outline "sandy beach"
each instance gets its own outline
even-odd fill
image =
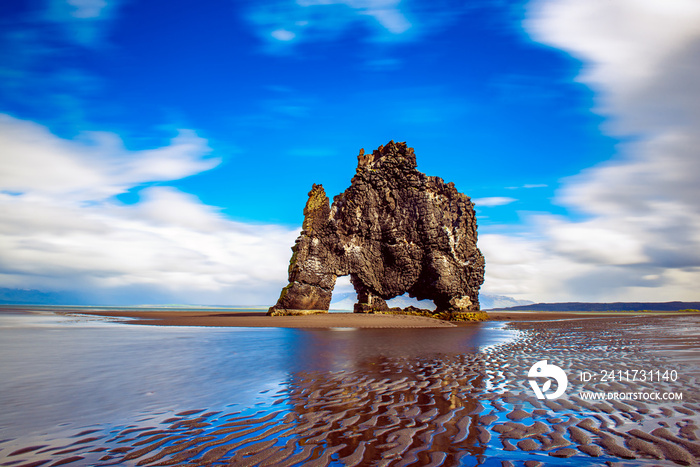
[[[125,323],[145,325],[180,326],[243,327],[317,328],[347,327],[352,328],[425,328],[463,326],[469,326],[475,324],[468,322],[450,322],[421,316],[338,312],[311,315],[291,316],[266,316],[265,311],[232,311],[220,312],[212,311],[160,310],[156,311],[122,310],[103,310],[89,311],[76,309],[60,311],[64,314],[81,314],[106,317],[118,319],[123,317]],[[671,312],[638,313],[628,312],[518,312],[499,311],[488,313],[491,320],[500,321],[532,321],[613,317],[627,316],[659,315],[663,316],[692,314],[693,313]]]
[[[452,327],[456,324],[435,319],[418,316],[347,313],[332,313],[297,316],[266,316],[266,312],[206,312],[198,311],[194,312],[186,311],[138,311],[70,311],[61,313],[75,313],[116,318],[129,318],[123,322],[132,324],[174,326],[247,327],[313,328],[351,327],[356,328],[419,328]]]

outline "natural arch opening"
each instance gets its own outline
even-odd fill
[[[436,306],[433,301],[428,299],[420,300],[410,297],[408,292],[403,294],[392,299],[386,301],[389,308],[398,307],[404,309],[410,306],[422,309],[426,309],[432,311],[436,310]]]
[[[330,303],[329,312],[352,312],[355,303],[357,303],[357,294],[353,286],[350,281],[350,275],[338,277],[332,292],[331,302]]]
[[[350,280],[350,275],[337,277],[330,303],[329,312],[350,312],[354,311],[354,306],[358,301],[358,296]],[[410,297],[407,291],[406,293],[386,301],[389,308],[399,308],[404,309],[408,307],[413,307],[433,311],[437,308],[433,301],[428,299],[420,300]]]

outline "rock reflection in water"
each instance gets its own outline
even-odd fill
[[[297,375],[290,382],[289,400],[296,416],[297,430],[302,434],[298,441],[299,446],[324,444],[338,452],[338,460],[344,465],[372,465],[378,462],[399,461],[394,465],[408,465],[416,462],[427,465],[439,459],[453,466],[463,456],[481,456],[486,446],[479,440],[478,413],[483,409],[474,395],[482,390],[484,377],[478,356],[473,355],[468,362],[425,361],[425,362],[386,358],[358,362],[361,367],[357,374],[338,373],[319,378],[318,374]]]
[[[97,459],[101,465],[121,465],[125,462],[134,462],[138,465],[327,465],[411,465],[457,465],[463,463],[466,457],[475,457],[465,465],[479,464],[488,441],[483,427],[478,427],[479,412],[484,409],[474,395],[482,391],[484,377],[478,355],[454,362],[434,361],[416,362],[387,358],[357,362],[364,370],[355,372],[305,372],[291,377],[285,390],[279,392],[271,407],[253,415],[211,413],[201,414],[185,413],[166,421],[168,428],[144,430],[126,429],[102,444],[114,446]]]

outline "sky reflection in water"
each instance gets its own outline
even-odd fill
[[[291,376],[304,371],[367,371],[373,361],[385,358],[433,358],[469,352],[513,338],[514,334],[493,323],[464,328],[434,329],[360,329],[342,328],[311,330],[265,328],[212,328],[139,326],[119,324],[93,318],[67,317],[50,314],[25,314],[0,311],[0,404],[0,437],[24,437],[33,433],[70,430],[93,425],[123,425],[179,411],[197,409],[242,410],[269,402],[275,392],[284,386]]]

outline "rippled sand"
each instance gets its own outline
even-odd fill
[[[18,446],[11,440],[0,442],[1,465],[226,465],[245,466],[476,465],[491,461],[498,465],[619,465],[696,465],[700,459],[700,373],[697,335],[677,332],[675,317],[620,317],[539,322],[521,322],[509,324],[521,335],[515,342],[486,348],[478,352],[440,358],[372,358],[353,371],[299,373],[290,376],[284,389],[274,394],[270,403],[237,413],[215,412],[199,407],[149,426],[139,422],[131,426],[90,429],[66,439],[55,439],[29,446]],[[529,367],[545,357],[563,368],[569,376],[569,391],[557,400],[537,401],[526,380]],[[678,381],[582,383],[573,376],[582,371],[598,372],[624,368],[677,370]],[[683,393],[682,401],[586,401],[579,398],[578,391],[670,391]],[[698,326],[697,316],[684,322]]]

